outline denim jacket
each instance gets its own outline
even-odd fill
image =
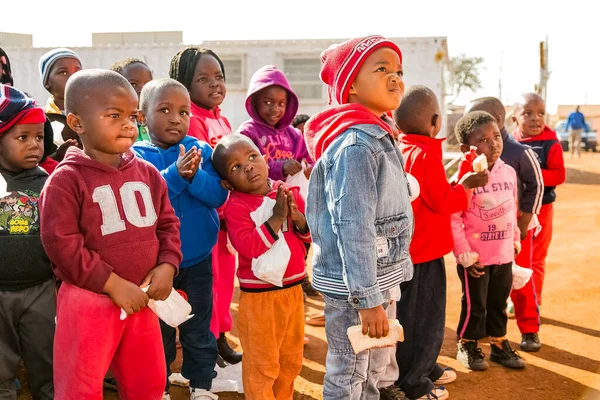
[[[378,126],[362,124],[349,128],[332,142],[314,166],[310,179],[306,215],[314,243],[313,268],[313,287],[331,297],[346,298],[355,309],[368,309],[382,304],[384,299],[382,293],[413,277],[413,265],[408,251],[413,231],[413,216],[409,196],[409,189],[403,165],[402,155],[389,135]]]

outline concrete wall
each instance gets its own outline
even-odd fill
[[[219,41],[202,42],[202,46],[213,49],[226,62],[241,62],[242,77],[237,84],[229,83],[227,96],[222,107],[224,115],[230,120],[234,130],[248,117],[244,105],[247,87],[253,73],[262,66],[272,64],[284,70],[285,59],[295,58],[312,59],[318,60],[320,52],[335,43],[340,43],[342,39],[332,40]],[[145,60],[154,72],[154,78],[167,77],[171,58],[184,46],[178,43],[169,44],[164,42],[180,40],[176,33],[157,36],[153,33],[145,33],[146,36],[133,33],[128,36],[124,34],[95,34],[94,38],[98,46],[73,48],[83,61],[84,68],[107,68],[115,61],[129,57],[135,57]],[[445,102],[444,61],[447,57],[446,39],[442,37],[430,37],[426,38],[393,38],[403,51],[403,62],[406,86],[420,84],[428,86],[436,93],[443,108]],[[26,91],[43,104],[49,95],[41,85],[38,69],[38,58],[49,49],[9,44],[4,47],[10,58],[16,87]],[[326,87],[322,85],[321,98],[311,100],[300,99],[300,113],[313,114],[326,108],[328,104]],[[145,43],[131,44],[131,40]],[[318,85],[318,75],[313,78]],[[446,125],[444,109],[444,126]]]

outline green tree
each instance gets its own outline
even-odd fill
[[[464,92],[474,92],[482,87],[480,76],[480,69],[484,59],[481,57],[469,57],[462,53],[451,59],[449,65],[449,82],[453,92],[454,98],[450,103],[451,104]]]

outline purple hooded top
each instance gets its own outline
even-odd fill
[[[257,146],[265,158],[269,167],[269,177],[274,180],[285,180],[282,170],[283,162],[288,159],[295,159],[300,162],[304,159],[309,163],[313,162],[308,152],[302,133],[290,125],[298,110],[299,103],[298,98],[291,88],[284,74],[274,66],[264,66],[252,76],[246,98],[245,105],[247,111],[251,118],[240,126],[237,132],[248,136]],[[274,85],[282,86],[288,93],[286,111],[277,125],[273,127],[264,122],[252,104],[252,95],[265,88]]]

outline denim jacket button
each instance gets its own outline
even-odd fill
[[[359,304],[359,302],[360,302],[358,298],[354,298],[353,301],[354,304]]]

